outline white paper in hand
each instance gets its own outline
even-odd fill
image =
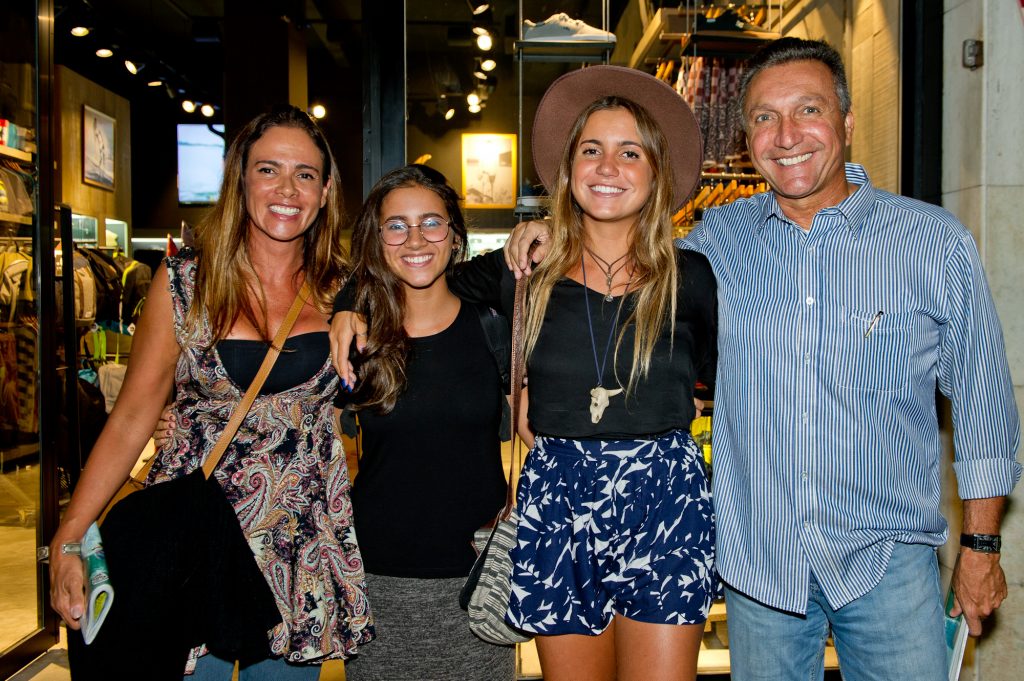
[[[946,596],[944,612],[944,619],[946,646],[946,656],[948,676],[948,681],[958,681],[960,673],[968,635],[968,626],[962,613],[956,617],[951,617],[950,613],[954,603],[954,595],[951,587]]]

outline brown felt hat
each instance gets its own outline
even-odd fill
[[[674,181],[673,207],[678,208],[688,199],[699,179],[703,156],[702,140],[694,115],[681,96],[665,83],[642,71],[618,66],[598,65],[572,71],[555,80],[542,98],[535,116],[532,137],[534,167],[546,189],[552,191],[563,154],[573,125],[580,113],[593,102],[606,96],[615,96],[630,100],[643,107],[660,127],[668,143]]]

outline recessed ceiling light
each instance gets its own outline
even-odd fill
[[[70,29],[71,36],[79,37],[83,37],[87,36],[90,32],[90,28],[83,26],[76,26]]]
[[[97,49],[95,53],[97,57],[104,58],[110,58],[113,54],[113,50],[106,48]]]

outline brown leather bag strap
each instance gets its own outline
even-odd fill
[[[511,443],[513,459],[510,463],[505,506],[499,514],[499,521],[508,518],[514,507],[513,484],[522,465],[521,456],[522,443],[518,433],[518,427],[520,414],[521,394],[525,380],[524,329],[525,302],[527,283],[527,278],[524,276],[516,281],[514,299],[512,323],[511,382],[511,424],[512,436]],[[531,256],[535,246],[531,246],[530,251]],[[517,466],[516,457],[519,453],[519,460]]]
[[[234,410],[226,427],[203,467],[204,476],[208,478],[212,474],[248,412],[271,369],[276,361],[291,329],[310,295],[308,285],[304,282],[277,332],[256,376]],[[157,458],[156,453],[135,476],[131,476],[118,490],[100,515],[98,521],[101,525],[108,512],[120,501],[132,493],[143,488],[146,479]]]
[[[303,307],[310,297],[309,285],[304,282],[278,330],[256,375],[240,401],[233,411],[229,421],[203,466],[204,477],[209,478],[212,474],[250,409],[264,382],[273,367],[288,336]]]

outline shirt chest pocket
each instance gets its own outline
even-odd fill
[[[910,381],[913,350],[914,328],[918,315],[914,313],[868,311],[842,306],[840,310],[834,338],[836,381],[839,387],[855,390],[879,392],[898,392],[906,389]]]

